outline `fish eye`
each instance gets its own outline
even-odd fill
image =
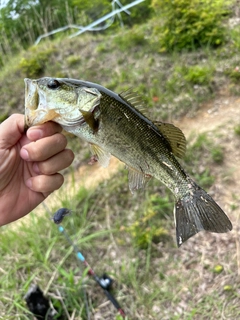
[[[59,81],[56,80],[56,79],[52,79],[54,80],[50,80],[47,84],[47,87],[50,89],[57,89],[60,85]]]

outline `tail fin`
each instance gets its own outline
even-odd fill
[[[211,196],[193,182],[191,181],[192,189],[191,187],[191,192],[181,199],[177,201],[175,208],[176,234],[178,247],[184,242],[194,235],[203,230],[211,232],[222,233],[232,230],[232,225],[229,219],[223,211],[211,197]]]

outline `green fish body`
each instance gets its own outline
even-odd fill
[[[42,78],[37,80],[25,79],[26,86],[25,105],[25,117],[26,127],[43,123],[50,120],[58,123],[67,131],[89,142],[90,148],[93,155],[103,167],[107,167],[111,154],[125,163],[129,171],[129,187],[132,192],[143,187],[151,177],[155,177],[167,186],[172,192],[176,199],[175,211],[176,235],[178,246],[195,234],[202,230],[219,233],[226,232],[232,229],[232,224],[224,212],[208,194],[202,189],[185,173],[175,156],[180,158],[184,155],[186,147],[186,141],[182,131],[171,124],[160,122],[152,122],[141,111],[141,100],[135,92],[127,91],[119,95],[97,84],[80,80],[51,78]]]

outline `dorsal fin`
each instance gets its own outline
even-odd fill
[[[121,92],[119,95],[121,98],[134,107],[139,111],[142,113],[145,113],[146,109],[144,106],[144,104],[141,96],[136,92],[131,89],[128,89],[128,90]]]
[[[165,123],[158,121],[156,122],[154,122],[154,123],[165,138],[166,138],[170,145],[172,150],[172,153],[176,156],[180,158],[181,158],[185,155],[186,149],[186,139],[182,131],[178,128],[173,125],[174,124]]]

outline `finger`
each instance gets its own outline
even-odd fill
[[[64,150],[67,144],[67,140],[65,136],[59,133],[57,133],[53,135],[48,137],[43,138],[34,142],[32,142],[26,145],[20,150],[20,154],[21,156],[24,160],[33,161],[44,161],[53,156]]]
[[[43,124],[42,125],[34,126],[28,129],[27,133],[27,137],[32,141],[35,141],[48,136],[54,135],[55,133],[59,133],[62,131],[62,127],[58,124],[50,121]]]
[[[61,152],[45,161],[39,162],[34,163],[34,166],[33,166],[35,173],[40,174],[44,174],[49,175],[53,174],[70,166],[74,159],[74,154],[71,149],[66,149]]]
[[[64,181],[64,179],[62,175],[58,173],[51,175],[39,175],[31,178],[26,181],[26,184],[28,188],[29,188],[33,191],[45,194],[48,194],[60,188],[62,185]]]
[[[24,115],[18,114],[13,114],[3,122],[1,123],[0,128],[0,148],[2,148],[6,149],[11,147],[17,143],[18,141],[22,136],[24,132]]]

